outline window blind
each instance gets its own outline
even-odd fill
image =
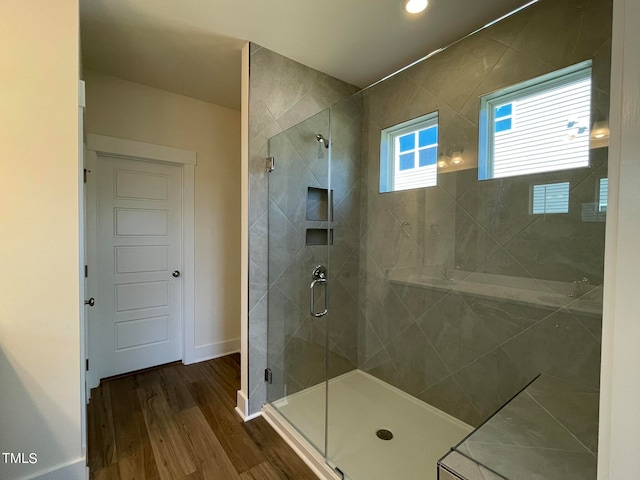
[[[493,164],[493,177],[497,178],[589,166],[589,131],[591,80],[587,78],[512,101],[514,113],[513,128],[494,133]]]
[[[561,182],[561,183],[533,185],[532,200],[532,214],[547,214],[568,213],[569,209],[569,182]]]

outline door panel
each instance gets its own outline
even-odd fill
[[[152,344],[169,340],[169,316],[161,316],[161,317],[138,319],[127,321],[116,322],[116,351],[129,348]]]
[[[168,246],[128,246],[124,247],[115,247],[116,274],[166,271],[169,267]]]
[[[126,209],[114,208],[115,218],[115,234],[117,237],[128,236],[140,236],[144,237],[155,236],[167,236],[168,232],[168,211],[149,209],[144,210],[140,209]]]
[[[171,272],[182,269],[182,171],[177,166],[98,155],[97,182],[97,272],[96,319],[90,334],[95,353],[92,357],[92,368],[98,369],[98,379],[182,359],[182,282],[180,277],[174,277]]]
[[[116,179],[116,190],[115,194],[116,198],[126,199],[126,198],[146,200],[167,200],[168,196],[168,187],[166,175],[162,175],[147,173],[118,170],[115,171]]]
[[[115,286],[116,306],[116,312],[123,312],[142,309],[168,307],[169,297],[169,282],[165,281],[157,282],[145,282],[120,284]]]

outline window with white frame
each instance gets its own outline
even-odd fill
[[[380,193],[433,186],[437,185],[438,129],[438,113],[434,112],[423,116],[388,128],[381,131]]]
[[[598,213],[606,213],[607,209],[608,191],[608,178],[604,177],[599,180],[598,205]]]
[[[569,209],[569,182],[561,182],[550,184],[537,184],[532,186],[532,191],[531,214],[553,214],[568,213]]]
[[[479,167],[479,180],[490,179],[584,167],[589,167],[589,142],[591,99],[591,61],[587,61],[481,97]]]
[[[606,221],[607,202],[608,190],[608,178],[603,177],[598,180],[596,185],[595,200],[594,202],[585,202],[581,204],[582,212],[582,222],[602,222]]]

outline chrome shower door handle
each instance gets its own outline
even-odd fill
[[[318,318],[326,315],[328,311],[327,306],[327,299],[326,295],[327,291],[326,286],[327,281],[326,278],[316,278],[311,282],[310,287],[310,311],[311,315]],[[318,284],[325,284],[325,307],[323,311],[319,312],[315,312],[315,286]]]

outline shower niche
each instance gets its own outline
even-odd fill
[[[333,229],[319,228],[306,228],[305,244],[308,246],[329,245],[333,245]]]
[[[306,208],[306,221],[329,221],[329,216],[333,217],[333,192],[330,193],[328,189],[312,187],[307,187]]]
[[[306,206],[306,213],[307,227],[305,230],[305,245],[310,246],[329,245],[333,245],[333,228],[327,228],[326,225],[333,217],[333,192],[328,189],[313,187],[307,187]]]

